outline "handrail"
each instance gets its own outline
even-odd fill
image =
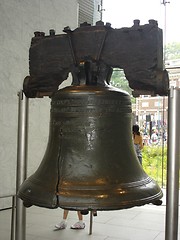
[[[6,198],[16,196],[15,192],[14,194],[7,194],[9,195],[3,194],[5,195],[0,195],[0,198]]]
[[[11,221],[11,231],[10,240],[15,240],[15,215],[16,201],[16,195],[14,194],[10,194],[12,195],[4,195],[2,196],[1,194],[0,198],[3,198],[12,197],[12,206]]]

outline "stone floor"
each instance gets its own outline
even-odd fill
[[[26,240],[84,240],[152,240],[165,240],[165,213],[166,209],[164,198],[163,203],[161,206],[147,205],[140,207],[135,207],[130,209],[114,211],[99,211],[97,217],[93,217],[93,222],[92,235],[89,234],[90,216],[88,215],[84,216],[84,220],[86,224],[86,228],[83,230],[74,230],[70,229],[70,226],[77,221],[77,214],[73,211],[69,212],[67,229],[63,230],[55,230],[54,225],[62,219],[63,209],[57,209],[53,210],[36,207],[27,208],[27,217]],[[11,210],[0,211],[0,240],[10,240],[10,226]],[[178,239],[180,240],[180,234]]]

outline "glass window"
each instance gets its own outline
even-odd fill
[[[149,107],[149,102],[142,102],[142,107]]]

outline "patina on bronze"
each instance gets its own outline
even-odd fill
[[[69,73],[71,72],[74,78],[78,83],[79,66],[81,62],[88,61],[95,63],[91,73],[97,74],[96,78],[102,77],[103,70],[104,66],[123,69],[127,80],[135,95],[144,94],[157,95],[167,95],[168,92],[169,82],[167,71],[163,69],[163,50],[162,31],[158,26],[157,21],[153,20],[149,20],[149,24],[140,25],[138,20],[134,20],[134,25],[129,28],[126,27],[118,29],[112,29],[109,23],[105,25],[100,21],[96,23],[96,26],[91,26],[87,23],[81,24],[81,26],[73,31],[68,27],[64,28],[65,34],[55,35],[55,31],[50,30],[50,35],[46,36],[41,32],[35,32],[35,35],[32,39],[29,54],[29,62],[30,76],[27,76],[24,81],[24,92],[28,98],[35,97],[51,96],[53,92],[57,91],[60,84],[67,79]]]
[[[25,80],[25,89],[27,94],[32,97],[36,97],[48,95],[52,97],[51,106],[51,113],[49,139],[45,155],[37,171],[24,182],[19,190],[18,195],[27,207],[33,205],[50,208],[55,208],[60,207],[65,209],[78,210],[112,210],[128,208],[135,206],[140,206],[149,203],[156,203],[162,198],[162,191],[155,181],[146,174],[139,163],[134,150],[132,139],[131,127],[132,115],[131,102],[129,94],[125,92],[110,86],[109,84],[112,71],[112,66],[107,63],[110,59],[102,58],[109,53],[111,58],[111,53],[110,49],[102,55],[109,32],[113,31],[108,25],[108,30],[104,26],[90,27],[88,24],[87,29],[78,29],[74,32],[79,36],[76,41],[71,34],[74,34],[68,29],[65,30],[71,35],[68,38],[68,45],[72,51],[67,52],[67,63],[65,60],[56,65],[57,55],[54,59],[54,64],[50,61],[50,68],[45,70],[41,50],[38,56],[38,49],[30,50],[30,63],[31,77]],[[99,38],[99,27],[103,27],[103,33],[100,38],[100,44],[96,46],[85,49],[83,44],[81,47],[78,38],[82,37],[82,42],[87,41],[86,33],[91,34],[95,37]],[[69,71],[71,71],[73,78],[72,86],[57,90],[56,88],[60,82],[64,79]],[[157,71],[163,73],[157,66],[161,66],[157,64],[153,68],[149,69],[147,76],[154,76],[154,81],[157,81]],[[48,48],[52,50],[48,44],[51,37],[40,46],[47,52]],[[38,48],[38,42],[45,37],[40,34],[39,39],[34,42],[32,47]],[[59,83],[51,72],[59,70]],[[140,41],[140,35],[145,36],[138,28],[134,31],[139,31],[135,37]],[[40,60],[42,60],[42,75],[40,78]],[[58,53],[60,57],[66,48],[66,44],[64,44],[64,49]],[[141,60],[141,52],[134,61]],[[43,77],[44,71],[48,71],[45,80]],[[160,92],[165,90],[164,85],[163,88],[158,88]],[[64,35],[59,35],[60,39],[64,39]],[[71,63],[66,69],[64,66],[69,64],[70,59]],[[131,58],[129,64],[133,63],[133,58]],[[126,70],[131,68],[125,64]],[[126,46],[123,51],[127,51],[128,47]],[[80,50],[78,56],[77,45]],[[161,61],[157,57],[155,61]],[[157,83],[155,87],[149,90],[157,88]],[[130,34],[129,39],[133,38]],[[144,60],[148,65],[148,61]],[[144,69],[140,67],[141,71]]]

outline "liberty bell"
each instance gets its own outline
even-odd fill
[[[101,52],[96,59],[84,52],[87,46],[83,46],[86,31],[93,33],[92,29],[89,31],[90,26],[86,26],[79,35],[80,29],[65,40],[71,41],[70,47],[72,51],[73,45],[73,55],[70,59],[74,58],[74,66],[70,61],[70,68],[73,78],[72,85],[52,92],[50,96],[51,100],[49,139],[46,151],[43,159],[37,171],[26,180],[21,186],[19,190],[18,195],[23,201],[26,207],[33,205],[49,208],[55,208],[59,207],[71,210],[114,210],[128,208],[156,202],[162,198],[162,191],[156,182],[146,174],[139,162],[136,155],[132,139],[132,115],[131,100],[128,93],[119,89],[110,86],[109,82],[112,72],[112,67],[106,63],[106,59],[101,47]],[[46,80],[48,70],[45,67],[44,74],[44,78],[37,75],[38,61],[33,66],[33,56],[37,56],[33,51],[37,52],[37,44],[44,40],[44,36],[37,37],[36,41],[35,48],[30,51],[31,56],[30,63],[31,77],[26,79],[24,86],[25,90],[29,89],[33,89],[33,93],[48,95],[52,86],[49,85],[45,94],[41,87]],[[54,74],[53,77],[54,89],[58,86],[57,82],[67,77],[67,66],[61,72],[61,77]],[[50,46],[50,40],[54,42],[55,35],[51,38],[46,39],[42,46]],[[107,31],[103,26],[97,26],[98,30],[101,34]],[[105,44],[104,34],[99,36],[97,39]],[[77,36],[82,37],[82,45],[77,43]],[[81,50],[78,56],[78,49],[76,45],[81,46]],[[43,59],[39,59],[41,67],[42,72]],[[34,67],[36,65],[36,75],[33,75]],[[36,80],[38,82],[36,91],[34,89]],[[66,49],[67,56],[71,52]],[[128,67],[126,70],[128,76]],[[55,51],[58,55],[56,47]]]

